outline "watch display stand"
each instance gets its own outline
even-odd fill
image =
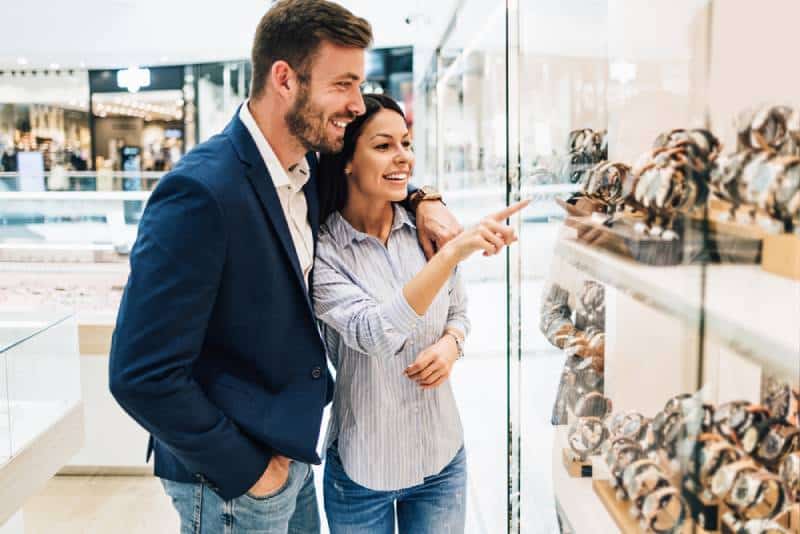
[[[632,510],[632,504],[628,501],[619,500],[616,495],[616,491],[607,480],[602,480],[594,479],[592,486],[596,494],[616,524],[619,530],[623,534],[639,534],[651,531],[643,529],[640,523],[636,518]],[[682,534],[711,534],[717,532],[714,530],[707,530],[696,524],[690,519],[685,522],[683,526],[679,531]]]
[[[800,280],[800,236],[796,234],[770,232],[763,225],[756,221],[745,223],[740,222],[741,218],[753,218],[749,213],[742,213],[742,208],[737,212],[732,211],[729,203],[718,199],[712,199],[709,203],[709,222],[711,229],[717,232],[740,236],[746,238],[762,240],[761,266],[765,271],[794,280]],[[766,223],[775,222],[767,219]]]
[[[794,280],[800,280],[800,236],[792,234],[780,234],[767,236],[763,242],[762,263],[761,261],[762,268],[768,272]]]
[[[565,447],[562,451],[562,458],[564,466],[570,476],[574,478],[588,478],[592,477],[592,464],[590,460],[582,460],[576,457],[572,450]]]
[[[707,263],[735,263],[754,264],[760,261],[762,241],[757,238],[715,231],[711,228],[704,232],[702,221],[689,217],[677,217],[671,230],[678,236],[674,239],[666,239],[660,236],[654,236],[639,229],[643,223],[639,218],[626,215],[611,222],[603,222],[598,216],[569,216],[566,221],[567,225],[577,230],[578,240],[593,246],[599,247],[642,264],[660,266]]]
[[[698,493],[689,487],[683,491],[683,496],[686,501],[691,513],[691,517],[697,522],[697,524],[708,532],[717,532],[720,527],[720,519],[722,508],[718,500],[702,493]]]

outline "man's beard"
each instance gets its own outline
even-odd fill
[[[301,143],[305,150],[330,154],[339,152],[343,147],[344,141],[343,136],[330,138],[327,134],[327,120],[323,112],[314,106],[310,101],[308,89],[302,85],[296,101],[285,117],[290,133]]]

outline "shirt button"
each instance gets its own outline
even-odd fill
[[[311,375],[313,379],[318,379],[322,376],[322,371],[320,367],[314,367],[311,372]]]

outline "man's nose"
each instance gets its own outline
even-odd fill
[[[355,94],[348,106],[348,110],[356,116],[361,115],[365,113],[366,109],[363,97],[359,88],[357,86],[355,89]]]

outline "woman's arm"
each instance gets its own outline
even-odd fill
[[[449,378],[453,365],[460,355],[459,343],[463,348],[463,343],[470,326],[466,311],[467,307],[467,301],[466,292],[459,273],[456,271],[451,280],[450,291],[450,302],[447,321],[444,332],[438,341],[421,352],[415,360],[405,371],[407,377],[415,381],[424,389],[436,388]]]
[[[428,308],[451,275],[456,265],[481,249],[485,256],[494,255],[517,239],[513,230],[502,222],[529,204],[526,199],[487,217],[474,227],[464,231],[441,248],[417,275],[409,281],[402,291],[411,307],[418,315],[424,315]]]
[[[313,273],[313,301],[317,318],[330,328],[338,333],[343,343],[355,350],[369,356],[391,357],[400,351],[414,328],[422,319],[409,305],[402,291],[398,290],[392,298],[382,303],[377,301],[357,284],[348,270],[337,257],[338,253],[333,242],[319,241]]]
[[[473,228],[464,232],[446,245],[392,298],[385,302],[379,303],[358,286],[337,257],[339,253],[334,243],[326,240],[320,240],[314,270],[314,306],[317,317],[339,333],[346,345],[365,354],[389,357],[400,351],[409,336],[448,279],[457,264],[476,251],[483,250],[485,255],[496,254],[503,246],[517,240],[513,230],[500,222],[527,205],[529,201],[523,201],[492,215]]]

